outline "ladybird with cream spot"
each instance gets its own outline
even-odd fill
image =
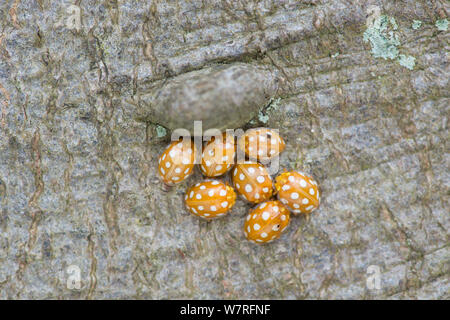
[[[235,153],[236,148],[233,134],[224,133],[218,137],[213,137],[210,142],[208,142],[204,148],[202,153],[201,160],[200,169],[203,174],[208,177],[217,177],[223,175],[230,170],[234,163]]]
[[[250,159],[254,159],[259,161],[266,162],[276,157],[284,150],[285,146],[285,142],[281,137],[276,130],[268,128],[254,128],[246,131],[244,135],[240,136],[238,140],[238,147],[245,152],[245,153]]]
[[[282,233],[287,227],[290,221],[290,215],[289,210],[279,201],[273,200],[271,201],[267,201],[260,204],[250,211],[246,218],[244,226],[244,234],[249,241],[259,244],[268,243],[280,237]]]
[[[292,171],[283,173],[276,178],[275,187],[277,194],[279,200],[291,210],[294,214],[306,213],[310,213],[319,207],[320,199],[320,193],[317,182],[311,177],[302,172]]]
[[[158,163],[158,173],[165,184],[171,186],[181,182],[191,175],[193,171],[196,149],[195,144],[189,139],[180,139],[182,140],[172,142],[165,150],[159,158]]]
[[[238,193],[246,200],[253,203],[259,203],[268,200],[272,196],[273,190],[273,184],[272,179],[267,170],[264,166],[256,162],[249,162],[251,161],[241,164],[237,164],[231,172],[232,181]]]
[[[233,189],[233,188],[218,180],[208,180],[196,184],[188,189],[185,195],[185,205],[189,212],[197,216],[208,220],[225,216],[230,211],[234,204],[236,199],[236,194]]]

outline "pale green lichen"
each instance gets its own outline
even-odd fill
[[[264,123],[267,123],[269,119],[269,116],[268,116],[261,112],[259,112],[258,115],[259,122],[260,121]]]
[[[167,132],[166,128],[163,127],[159,125],[157,125],[156,128],[156,133],[158,138],[160,138],[166,136]]]
[[[393,24],[390,18],[386,15],[382,15],[376,19],[371,27],[370,27],[365,31],[363,40],[366,42],[370,42],[372,49],[372,53],[375,58],[394,59],[398,57],[399,52],[397,47],[400,43],[396,34],[391,30],[395,30],[397,27],[397,23]]]
[[[447,31],[448,29],[448,25],[449,23],[447,19],[441,19],[436,21],[435,26],[436,26],[438,30],[443,31]]]
[[[332,57],[333,59],[340,55],[340,53],[338,52],[334,53],[336,54],[331,55],[331,59]]]
[[[415,30],[419,29],[421,26],[422,25],[422,21],[418,20],[413,20],[412,27]]]
[[[258,120],[263,123],[267,123],[269,119],[269,117],[267,114],[267,113],[272,111],[278,109],[281,98],[277,98],[277,99],[272,98],[269,102],[266,107],[263,108],[263,110],[259,111],[258,116]],[[252,121],[249,122],[252,124]]]
[[[372,49],[371,48],[372,55],[376,58],[382,58],[386,60],[397,60],[399,64],[413,71],[415,64],[415,58],[412,56],[407,56],[403,54],[400,54],[398,47],[401,44],[395,31],[399,28],[395,18],[382,15],[375,19],[371,27],[368,27],[364,34],[363,40],[366,42],[370,42]]]
[[[415,65],[415,57],[408,55],[401,54],[399,57],[398,62],[399,60],[399,64],[405,67],[410,70],[414,70],[413,69]]]

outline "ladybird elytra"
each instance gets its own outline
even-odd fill
[[[195,144],[189,139],[180,139],[182,140],[172,142],[159,157],[158,164],[158,172],[164,183],[170,186],[181,182],[191,175],[193,171],[195,159],[196,149]]]
[[[203,174],[208,177],[217,177],[225,174],[229,170],[230,170],[234,163],[235,153],[236,148],[233,135],[227,133],[223,133],[220,137],[212,137],[211,141],[207,143],[203,149],[200,166],[200,169]]]
[[[239,194],[248,201],[254,203],[260,203],[271,198],[273,191],[273,181],[268,171],[263,165],[256,162],[247,161],[243,163],[235,165],[231,172],[231,176],[234,187]]]
[[[252,210],[247,215],[244,226],[244,234],[249,241],[259,244],[267,243],[279,238],[290,222],[290,212],[279,200],[271,200],[259,204]]]
[[[310,213],[319,207],[320,200],[320,193],[317,182],[310,176],[304,173],[296,171],[292,171],[288,172],[285,172],[276,177],[275,187],[278,199],[290,210],[296,214],[303,213]]]
[[[218,180],[207,180],[194,185],[187,189],[185,196],[185,205],[188,211],[194,215],[208,220],[225,216],[234,205],[236,198],[236,194],[232,187]]]
[[[281,137],[276,130],[268,128],[254,128],[246,131],[244,135],[240,136],[238,140],[238,146],[246,155],[252,159],[255,159],[259,161],[267,161],[277,156],[284,150],[285,146],[285,142]]]

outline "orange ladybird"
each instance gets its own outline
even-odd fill
[[[201,163],[200,167],[201,171],[205,176],[210,177],[215,177],[220,176],[224,174],[231,168],[234,163],[235,151],[235,144],[233,135],[224,133],[222,136],[222,139],[213,137],[211,141],[206,144],[202,153]]]
[[[159,159],[158,172],[164,182],[168,185],[173,185],[182,181],[188,177],[193,171],[196,150],[195,145],[190,139],[183,139],[181,140],[172,142],[166,149],[160,157]]]
[[[261,203],[247,215],[244,227],[244,233],[248,240],[257,243],[265,243],[270,242],[280,237],[281,233],[285,230],[289,223],[290,219],[290,214],[287,208],[279,201],[275,200]]]
[[[320,197],[318,186],[315,180],[309,176],[303,173],[295,171],[283,173],[276,178],[275,187],[278,194],[278,199],[286,205],[289,209],[295,213],[310,213],[319,207]]]
[[[266,161],[280,154],[284,150],[285,146],[285,142],[280,136],[277,131],[269,128],[255,128],[247,130],[245,134],[241,136],[238,140],[238,145],[240,149],[244,151],[246,155],[253,159],[256,159],[260,161]]]
[[[273,190],[273,184],[272,179],[267,170],[263,165],[255,162],[246,162],[241,164],[237,164],[232,171],[232,180],[237,192],[243,196],[248,201],[255,203],[259,203],[268,199],[272,196]]]
[[[233,207],[236,198],[236,194],[232,188],[224,183],[217,180],[209,180],[196,184],[188,189],[185,196],[185,204],[190,213],[206,219],[211,219],[223,216]]]

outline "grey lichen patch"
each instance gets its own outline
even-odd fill
[[[422,26],[422,21],[420,20],[414,20],[412,24],[412,29],[417,30]]]
[[[395,31],[398,30],[398,25],[394,17],[390,17],[386,15],[381,15],[374,20],[373,24],[365,30],[363,40],[366,42],[370,42],[372,49],[371,48],[372,55],[376,58],[382,58],[386,60],[397,60],[398,63],[410,70],[413,70],[415,63],[415,58],[412,56],[400,54],[399,50],[400,42],[398,35]]]
[[[179,75],[164,82],[158,88],[147,91],[140,92],[140,108],[138,118],[154,123],[160,124],[170,130],[184,128],[193,133],[194,121],[202,121],[203,130],[214,128],[222,130],[238,128],[244,125],[251,119],[258,115],[259,110],[264,107],[276,93],[279,81],[276,72],[267,67],[243,63],[237,63],[226,65],[217,65]]]
[[[448,29],[448,25],[449,23],[447,19],[441,19],[436,21],[435,25],[439,31],[447,31]]]
[[[415,57],[408,55],[401,54],[399,57],[398,62],[399,60],[399,64],[405,67],[410,70],[413,70],[415,65]]]

